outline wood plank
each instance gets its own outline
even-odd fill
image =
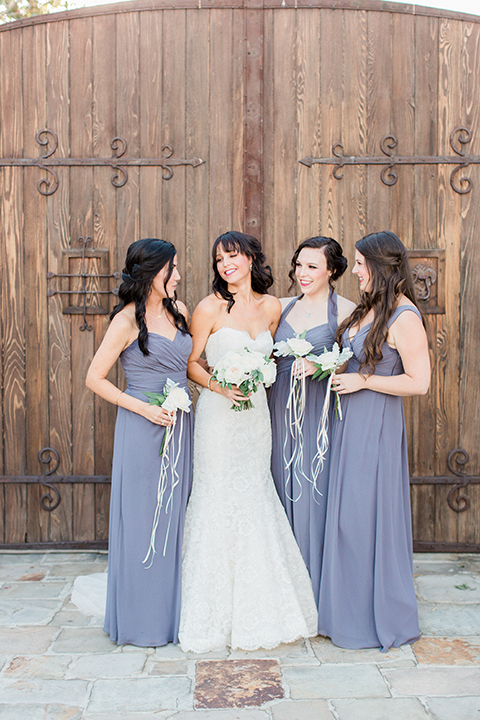
[[[450,185],[450,167],[439,165],[438,210],[438,248],[445,248],[446,276],[449,280],[446,293],[445,315],[437,315],[437,343],[436,370],[437,375],[436,444],[436,474],[445,473],[448,453],[458,446],[459,398],[459,329],[460,325],[458,288],[460,284],[461,200],[461,196],[454,192]],[[439,25],[438,122],[438,154],[447,154],[451,152],[449,139],[451,131],[462,123],[462,91],[457,79],[462,75],[462,23],[444,20]],[[435,539],[458,541],[458,514],[449,509],[445,499],[449,491],[437,485],[436,490],[436,516]]]
[[[245,213],[251,210],[246,211],[244,171],[244,114],[249,108],[245,108],[245,75],[243,66],[244,60],[245,33],[244,22],[244,10],[232,10],[232,38],[231,43],[232,65],[232,85],[231,96],[233,109],[238,108],[238,112],[233,111],[231,130],[231,161],[230,170],[232,178],[231,183],[232,192],[230,228],[244,228],[246,232],[250,232],[244,223],[246,218]],[[259,236],[263,237],[263,230],[262,207],[258,208],[260,226],[251,225],[254,237],[260,230]],[[257,157],[257,162],[263,161],[263,157]],[[260,128],[261,133],[263,129],[263,121]],[[256,152],[258,153],[260,145],[258,144]],[[243,115],[239,108],[244,108]],[[263,33],[263,17],[261,24]]]
[[[300,243],[307,238],[321,233],[320,214],[320,203],[321,185],[319,168],[315,166],[310,168],[298,163],[298,159],[308,156],[321,157],[326,147],[328,141],[323,139],[321,115],[320,78],[320,44],[317,39],[321,36],[321,12],[316,9],[303,9],[297,11],[296,83],[297,93],[297,106],[296,121],[298,129],[297,146],[297,237],[289,239],[287,246],[293,255],[295,240]],[[289,282],[286,276],[278,279],[281,295],[286,295]],[[290,260],[286,255],[285,261]]]
[[[55,448],[60,456],[59,472],[65,475],[72,475],[72,409],[71,346],[71,332],[70,319],[62,314],[63,308],[61,296],[49,297],[49,390],[50,446]],[[69,29],[67,21],[47,26],[47,76],[46,80],[47,104],[47,126],[58,134],[58,148],[55,154],[59,157],[68,157],[70,153],[69,88]],[[68,168],[58,168],[59,184],[57,191],[46,200],[48,211],[48,270],[54,273],[62,273],[64,268],[62,249],[70,247],[70,189]],[[50,514],[50,540],[71,540],[71,487],[62,489],[62,500],[58,508]]]
[[[233,94],[232,79],[232,32],[233,16],[232,11],[216,9],[209,12],[210,18],[210,112],[211,124],[210,133],[213,140],[210,145],[209,164],[210,234],[211,242],[222,233],[234,229],[232,215],[233,188],[232,183],[233,143],[231,135],[234,114],[240,114],[243,121],[243,113],[232,105]],[[241,142],[243,148],[243,131],[242,129]]]
[[[185,141],[185,114],[186,110],[185,93],[186,12],[182,10],[174,11],[166,10],[164,14],[163,31],[163,74],[162,134],[164,144],[169,144],[173,149],[173,156],[184,158],[186,150]],[[180,274],[184,279],[186,266],[185,247],[185,174],[188,168],[180,166],[173,168],[173,178],[163,182],[163,237],[175,245],[178,255],[177,261]],[[179,285],[178,297],[185,300],[185,283]],[[166,51],[170,44],[175,48],[175,52]],[[187,171],[194,171],[191,167]]]
[[[208,160],[210,150],[210,82],[208,70],[209,66],[209,12],[198,10],[189,10],[186,17],[186,150],[188,158],[194,155]],[[211,272],[209,218],[209,199],[208,195],[210,167],[205,164],[186,174],[186,271],[183,280],[187,307],[191,313],[199,301],[209,293]],[[198,38],[202,38],[202,42],[198,42]]]
[[[126,139],[128,155],[132,157],[138,156],[140,148],[139,95],[139,16],[137,12],[132,14],[118,16],[116,20],[116,46],[121,49],[116,55],[116,117],[117,123],[116,134]],[[130,244],[139,238],[139,169],[131,166],[128,170],[128,182],[117,191],[117,239],[119,256],[123,259]]]
[[[4,487],[0,484],[0,542],[5,543],[5,521],[6,511],[5,500]]]
[[[297,245],[295,188],[298,163],[295,134],[292,130],[296,122],[296,39],[297,35],[296,20],[296,11],[288,9],[273,16],[273,35],[271,39],[273,46],[273,126],[273,165],[269,172],[272,176],[273,188],[272,224],[265,232],[265,252],[271,260],[274,277],[280,282],[284,282],[289,273],[292,250]]]
[[[150,15],[144,13],[140,14],[140,68],[139,72],[140,94],[140,149],[141,157],[160,157],[164,154],[162,150],[164,144],[162,123],[163,83],[163,13],[156,13],[154,23]],[[153,167],[140,169],[140,192],[141,202],[140,237],[162,238],[163,228],[162,213],[163,189],[162,168]]]
[[[108,540],[109,513],[110,495],[111,489],[109,485],[103,484],[95,484],[95,540]]]
[[[367,150],[367,53],[368,48],[367,35],[367,12],[352,13],[347,11],[344,15],[344,29],[346,41],[344,47],[344,87],[343,128],[342,137],[345,154],[358,154],[365,157]],[[367,167],[358,166],[345,169],[341,182],[344,186],[343,197],[342,235],[340,239],[349,263],[348,269],[338,284],[338,292],[357,303],[359,296],[358,280],[351,272],[354,263],[354,243],[366,234],[367,220]],[[356,37],[356,42],[347,41],[351,37]]]
[[[435,18],[419,18],[415,21],[415,46],[416,50],[415,71],[416,78],[415,93],[415,106],[414,151],[416,155],[435,155],[437,151],[437,117],[438,55],[438,22]],[[411,437],[416,439],[412,443],[411,475],[435,475],[435,470],[437,377],[436,372],[437,320],[436,316],[425,316],[432,364],[432,373],[430,390],[426,396],[415,398],[411,404],[412,408]],[[415,187],[413,202],[414,214],[414,225],[413,244],[414,249],[437,248],[437,204],[431,200],[438,195],[438,170],[436,166],[416,166],[414,171]],[[435,493],[433,486],[428,492]]]
[[[5,508],[5,528],[4,532],[5,542],[10,544],[26,542],[27,534],[27,496],[25,484],[8,484],[4,486]]]
[[[105,38],[116,38],[115,16],[96,17],[93,28],[93,64],[92,68],[93,86],[93,153],[95,157],[107,157],[112,151],[110,144],[112,139],[116,136],[116,69],[112,62],[110,43],[105,43]],[[117,251],[117,198],[122,196],[122,189],[117,190],[111,183],[111,168],[99,167],[94,169],[94,187],[93,208],[94,218],[93,239],[95,247],[106,248],[109,252],[109,273],[122,270],[124,261]],[[95,454],[95,474],[110,474],[113,451],[114,428],[116,415],[116,407],[94,394]],[[108,315],[97,315],[92,318],[94,338],[94,351],[96,351],[104,337],[109,321]],[[108,378],[116,384],[118,380],[117,367],[113,367]],[[117,301],[113,295],[108,303],[111,311]],[[117,283],[112,280],[108,287],[114,287]]]
[[[3,345],[3,406],[4,470],[6,474],[24,473],[26,466],[25,364],[25,306],[23,191],[23,169],[6,166],[2,171],[3,181],[1,210],[3,239],[1,252],[2,272],[1,292]],[[2,152],[5,157],[21,157],[23,149],[23,124],[22,69],[21,61],[12,63],[12,58],[21,58],[23,45],[22,30],[13,30],[2,38],[0,49],[0,85],[3,101],[0,105],[0,126],[2,130]]]
[[[368,27],[367,124],[368,130],[366,142],[368,156],[381,155],[380,142],[384,136],[391,133],[391,115],[392,77],[393,73],[385,72],[385,68],[393,67],[391,15],[384,13],[368,13]],[[367,216],[367,233],[375,232],[391,228],[391,188],[385,185],[381,180],[381,169],[374,166],[369,166],[367,172],[367,195],[368,199]]]
[[[263,198],[262,194],[263,184],[263,9],[247,7],[243,10],[245,30],[244,53],[244,154],[243,165],[244,193],[244,211],[243,226],[245,231],[255,236],[262,242],[263,226]],[[232,98],[233,102],[233,107],[237,107],[236,98]],[[234,21],[233,25],[234,29],[239,25]],[[238,63],[234,62],[233,68],[238,67]]]
[[[73,540],[80,541],[91,541],[95,539],[95,524],[96,520],[95,505],[95,487],[93,483],[81,483],[73,485]]]
[[[339,62],[339,57],[343,57],[344,45],[343,11],[339,19],[337,11],[333,10],[321,10],[321,35],[320,41],[321,55],[320,61],[321,73],[321,119],[323,152],[330,154],[334,144],[340,141],[342,130],[343,98],[343,62]],[[332,168],[327,166],[321,166],[321,176],[320,229],[321,234],[342,241],[342,209],[344,185],[333,177]],[[333,46],[336,52],[331,52]]]
[[[271,10],[264,10],[264,68],[263,91],[263,111],[264,127],[263,150],[264,161],[263,190],[264,205],[263,210],[263,236],[265,240],[264,245],[268,262],[272,267],[275,283],[270,292],[279,296],[286,295],[288,270],[286,266],[278,270],[275,264],[275,256],[273,250],[273,243],[268,244],[268,238],[272,237],[275,230],[275,192],[274,181],[275,155],[275,85],[274,22],[275,13]],[[294,238],[285,238],[286,254],[291,254],[294,244]]]

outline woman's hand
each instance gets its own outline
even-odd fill
[[[250,392],[246,397],[237,386],[233,385],[231,390],[227,387],[222,387],[218,382],[214,380],[210,382],[210,389],[215,392],[222,395],[232,402],[232,404],[236,406],[240,406],[242,401],[246,401],[250,396]]]
[[[293,366],[293,371],[295,378],[299,380],[305,378],[314,374],[317,369],[315,365],[310,361],[304,358],[299,358],[294,361]]]
[[[339,395],[353,393],[366,388],[366,380],[364,376],[356,372],[351,373],[337,374],[333,374],[332,387]]]
[[[156,405],[151,405],[147,403],[143,403],[145,406],[144,410],[142,414],[146,419],[153,423],[158,425],[167,427],[173,424],[175,417],[175,413],[166,410],[160,406]]]

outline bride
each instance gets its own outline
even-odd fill
[[[277,495],[270,471],[271,439],[270,418],[263,385],[250,398],[255,408],[236,413],[230,408],[246,399],[237,388],[221,387],[200,364],[200,356],[205,349],[208,366],[213,367],[230,350],[251,349],[270,356],[281,311],[280,301],[265,293],[274,281],[259,243],[254,237],[237,232],[227,232],[216,239],[212,250],[214,276],[213,293],[201,301],[192,316],[193,349],[188,364],[188,376],[204,388],[197,404],[195,421],[193,489],[187,510],[184,543],[182,598],[179,640],[183,650],[203,653],[228,646],[249,650],[272,647],[316,634],[317,614],[309,577],[283,508]]]

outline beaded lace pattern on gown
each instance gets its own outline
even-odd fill
[[[271,424],[264,386],[251,396],[255,408],[238,412],[231,410],[231,402],[219,394],[204,389],[197,404],[195,420],[193,489],[187,510],[184,541],[182,603],[179,639],[183,650],[202,653],[228,646],[250,650],[260,647],[269,648],[303,637],[315,635],[317,631],[317,614],[309,576],[274,485],[270,470],[271,444]],[[270,332],[264,330],[253,340],[246,331],[225,327],[210,335],[206,347],[207,362],[213,367],[228,351],[246,347],[270,355],[274,344]]]

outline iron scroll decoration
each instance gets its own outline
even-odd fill
[[[462,479],[449,492],[447,498],[447,503],[451,509],[458,513],[465,512],[470,506],[470,499],[464,495],[460,494],[460,490],[468,485],[469,479],[465,473],[453,466],[454,459],[458,466],[463,467],[467,464],[469,457],[468,453],[460,447],[451,451],[448,456],[447,461],[448,468],[453,474]]]
[[[55,459],[55,465],[47,470],[42,476],[39,481],[42,485],[49,488],[52,493],[54,493],[55,497],[54,499],[50,493],[45,493],[41,496],[40,501],[41,507],[46,511],[51,512],[57,508],[61,501],[61,497],[57,488],[51,483],[46,480],[46,478],[52,476],[56,471],[60,464],[60,457],[58,452],[52,447],[45,447],[39,451],[38,456],[39,461],[45,465],[49,465],[54,457]]]
[[[205,163],[205,160],[195,156],[188,158],[175,158],[173,146],[166,143],[162,148],[162,156],[158,158],[145,158],[125,157],[127,149],[127,142],[122,136],[116,136],[109,142],[113,152],[113,156],[109,158],[54,158],[59,143],[57,134],[51,129],[46,128],[37,132],[36,142],[46,150],[37,158],[0,158],[0,167],[5,166],[37,167],[50,175],[41,179],[37,185],[38,191],[45,196],[53,195],[59,187],[59,179],[56,167],[93,167],[104,166],[111,167],[114,172],[110,180],[115,188],[122,188],[128,181],[128,173],[126,168],[131,166],[142,167],[163,167],[162,177],[165,180],[170,180],[173,176],[173,168],[177,166],[189,165],[195,168]]]
[[[345,156],[342,143],[335,143],[332,148],[333,157],[327,158],[316,158],[308,156],[298,161],[309,168],[314,164],[334,165],[332,172],[335,179],[339,180],[343,178],[342,168],[346,165],[374,165],[383,166],[380,175],[381,181],[388,186],[392,186],[396,184],[398,177],[395,169],[397,165],[455,165],[450,175],[450,185],[455,192],[462,195],[470,192],[473,186],[472,181],[466,177],[457,178],[457,175],[471,164],[480,164],[480,156],[467,155],[464,146],[471,142],[472,132],[464,126],[459,126],[452,131],[449,138],[451,147],[455,155],[447,156],[397,156],[393,154],[398,142],[397,138],[390,134],[384,136],[380,142],[381,156],[360,157],[354,156]]]

